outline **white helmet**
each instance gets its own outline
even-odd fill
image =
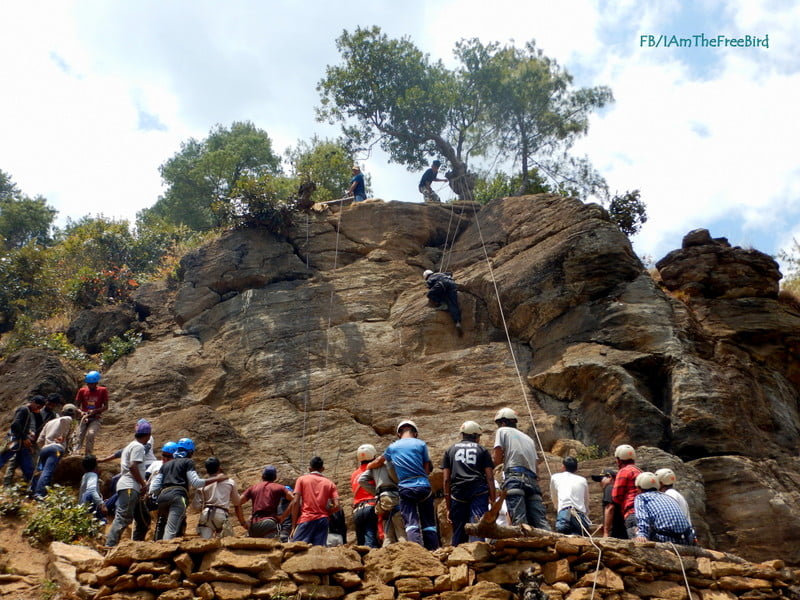
[[[641,472],[637,477],[635,481],[635,485],[643,490],[659,490],[659,482],[658,477],[654,474],[650,472]]]
[[[625,461],[626,460],[636,460],[636,454],[635,450],[631,445],[624,444],[617,447],[614,454],[615,458]]]
[[[473,421],[465,421],[460,428],[460,433],[469,435],[482,434],[483,430],[481,426],[477,423]]]
[[[667,468],[663,468],[656,470],[655,475],[659,481],[660,485],[674,485],[677,479],[676,475],[671,469]]]
[[[433,274],[433,271],[429,269],[428,269],[423,272],[423,277],[426,281],[427,280],[429,276]]]
[[[399,423],[396,429],[397,434],[400,434],[402,428],[408,426],[413,427],[414,431],[418,433],[418,429],[414,421],[410,420],[406,419],[408,420],[404,420]]]
[[[499,409],[494,418],[494,422],[502,419],[511,420],[517,420],[518,418],[517,413],[513,409],[506,407]]]
[[[374,459],[377,453],[376,448],[371,444],[363,444],[357,448],[357,457],[360,462],[372,460]]]

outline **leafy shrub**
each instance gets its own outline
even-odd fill
[[[86,269],[81,269],[69,283],[68,288],[68,296],[75,305],[81,308],[87,308],[101,305],[126,302],[130,301],[132,293],[138,286],[133,274],[126,266],[112,267],[96,272]]]
[[[0,351],[0,356],[7,356],[22,348],[39,347],[50,349],[69,360],[86,367],[89,362],[89,357],[79,349],[70,343],[63,332],[50,333],[44,328],[25,315],[20,315],[13,331],[4,337],[4,341]]]
[[[32,515],[22,534],[41,544],[46,544],[53,541],[69,543],[82,539],[98,537],[101,532],[101,524],[87,509],[85,505],[78,503],[74,497],[74,492],[69,488],[55,485],[48,488],[48,493],[44,500],[32,509]]]
[[[608,456],[608,452],[602,449],[597,445],[589,445],[582,450],[577,453],[576,459],[579,461],[594,460],[599,459]]]
[[[629,236],[633,235],[638,232],[647,220],[646,206],[643,200],[640,199],[640,190],[635,190],[615,195],[610,202],[608,210],[611,219],[619,228],[624,233]]]
[[[104,367],[108,368],[124,355],[132,353],[142,341],[142,334],[129,330],[121,336],[113,336],[107,343],[103,344],[101,351],[101,362]]]
[[[289,197],[292,192],[284,179],[267,176],[257,178],[249,177],[243,177],[237,182],[231,195],[227,202],[218,202],[213,205],[213,209],[219,216],[221,222],[241,227],[266,227],[269,231],[281,235],[285,235],[292,223],[293,206],[279,199]]]
[[[12,486],[0,488],[0,516],[17,515],[21,512],[26,497],[24,487],[18,483]]]

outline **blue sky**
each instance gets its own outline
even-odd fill
[[[736,244],[774,253],[800,238],[800,165],[796,148],[800,135],[800,3],[789,1],[580,1],[561,3],[539,1],[337,2],[243,1],[79,1],[45,2],[9,0],[0,4],[0,82],[0,165],[28,195],[43,194],[59,212],[59,222],[91,213],[133,220],[137,211],[154,203],[162,189],[157,167],[178,150],[182,140],[205,137],[213,125],[248,119],[269,133],[278,152],[312,135],[335,136],[339,130],[315,121],[316,87],[327,65],[339,61],[333,40],[345,29],[378,24],[391,36],[407,35],[432,57],[450,61],[455,41],[464,38],[523,43],[530,39],[573,74],[578,86],[609,85],[617,102],[593,117],[588,135],[575,146],[576,155],[587,155],[616,191],[640,188],[651,218],[634,241],[637,253],[657,259],[679,246],[684,233],[702,226]],[[416,184],[419,177],[376,153],[362,161],[377,197],[419,202]],[[769,35],[769,48],[707,47],[641,47],[641,35],[689,37],[700,34],[732,37]]]

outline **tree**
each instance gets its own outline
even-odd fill
[[[50,231],[57,211],[48,205],[46,199],[40,196],[31,198],[21,192],[13,182],[8,174],[0,170],[0,237],[6,249],[18,249],[32,242],[39,244],[48,244],[50,240]]]
[[[587,132],[590,112],[612,101],[611,91],[605,87],[573,89],[571,76],[529,42],[523,49],[494,43],[485,45],[475,39],[459,42],[454,51],[460,65],[451,71],[418,50],[408,38],[392,40],[375,27],[343,33],[336,41],[343,64],[329,67],[317,88],[321,95],[318,119],[341,123],[348,140],[362,148],[377,143],[396,161],[413,169],[423,166],[426,156],[439,155],[448,161],[450,186],[460,198],[472,198],[475,176],[468,171],[469,160],[495,151],[521,164],[520,193],[528,193],[533,168],[545,175],[556,189],[584,197],[606,184],[586,161],[566,154],[576,139]]]
[[[789,250],[781,250],[777,256],[786,264],[787,272],[784,276],[781,284],[781,288],[795,293],[800,295],[800,244],[797,239],[793,239],[792,246]]]
[[[484,205],[493,199],[519,195],[522,178],[520,174],[511,176],[503,172],[496,172],[493,176],[488,173],[479,174],[477,178],[474,193],[475,201]],[[525,194],[553,193],[553,191],[544,178],[540,176],[536,170],[532,170],[528,176],[529,181],[526,188]]]
[[[377,143],[390,155],[391,159],[412,169],[419,169],[427,163],[426,157],[440,155],[449,163],[451,187],[461,197],[471,197],[467,166],[470,151],[480,151],[480,137],[471,135],[476,119],[485,112],[480,106],[481,99],[474,94],[466,93],[466,82],[455,73],[446,69],[440,61],[433,62],[407,38],[391,40],[376,26],[369,29],[358,28],[354,33],[345,32],[335,41],[343,62],[338,66],[327,66],[325,78],[320,81],[317,88],[321,95],[321,105],[317,110],[318,119],[341,123],[348,142],[356,147],[367,148]]]
[[[230,195],[238,182],[243,176],[279,175],[281,171],[279,157],[273,152],[271,139],[265,131],[257,128],[251,122],[234,122],[229,129],[219,125],[213,128],[206,139],[199,141],[192,138],[181,144],[181,150],[160,166],[160,173],[168,189],[151,208],[141,211],[137,218],[141,226],[158,219],[177,225],[185,225],[195,230],[204,230],[220,225],[219,213],[230,200]]]
[[[475,38],[461,41],[456,45],[456,55],[465,65],[473,65],[478,92],[485,97],[489,112],[488,120],[496,128],[498,149],[521,166],[521,180],[516,195],[530,194],[531,173],[534,168],[549,179],[555,186],[583,197],[605,188],[605,182],[590,166],[587,160],[569,156],[567,152],[577,138],[588,131],[588,117],[594,111],[613,101],[612,91],[606,86],[573,89],[571,75],[554,60],[546,56],[530,41],[521,48],[493,43],[485,45]]]
[[[300,140],[295,148],[287,150],[286,155],[291,165],[292,175],[302,182],[312,182],[316,184],[316,191],[311,195],[314,202],[322,202],[342,197],[344,192],[349,186],[353,161],[348,150],[341,141],[322,139],[315,136],[308,142]]]
[[[640,190],[635,190],[615,195],[610,202],[608,210],[611,219],[619,228],[624,233],[629,236],[633,235],[638,232],[647,220],[646,207],[645,203],[640,198]]]

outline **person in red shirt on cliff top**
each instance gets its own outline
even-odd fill
[[[295,527],[292,533],[291,541],[304,541],[314,545],[326,546],[330,516],[340,510],[338,491],[335,484],[323,475],[324,465],[322,458],[316,456],[311,459],[309,469],[310,473],[298,478],[295,485],[295,496],[291,508],[292,521]]]
[[[613,502],[618,505],[624,518],[625,526],[629,539],[634,539],[637,535],[637,523],[634,506],[636,496],[640,493],[640,489],[636,486],[636,478],[642,471],[635,465],[636,453],[633,447],[629,445],[619,445],[615,451],[615,457],[619,470],[613,484],[612,495]]]
[[[377,453],[375,447],[370,444],[363,444],[357,448],[357,458],[361,465],[351,474],[350,481],[353,494],[353,518],[356,535],[357,544],[377,548],[381,546],[378,537],[378,524],[377,513],[375,512],[376,498],[374,494],[359,485],[359,478],[367,469],[367,465],[375,458]]]
[[[98,385],[102,375],[97,371],[90,371],[85,376],[86,385],[77,391],[75,403],[79,409],[82,416],[78,433],[78,440],[75,446],[75,452],[79,453],[85,439],[86,443],[84,455],[93,454],[93,447],[95,438],[101,426],[101,416],[108,408],[108,392],[106,387]]]

